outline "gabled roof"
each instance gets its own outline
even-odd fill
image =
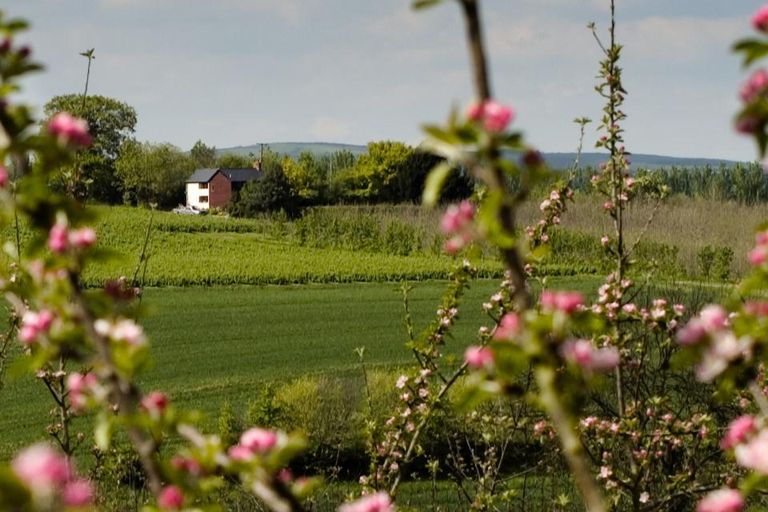
[[[251,168],[223,168],[219,170],[228,177],[231,182],[248,182],[260,179],[263,173],[257,169]]]
[[[208,183],[216,173],[220,169],[198,169],[185,181],[188,183]]]
[[[263,173],[255,168],[215,168],[213,169],[198,169],[185,181],[188,183],[207,183],[213,178],[216,173],[220,171],[228,178],[230,182],[236,183],[240,183],[252,181],[260,179]]]

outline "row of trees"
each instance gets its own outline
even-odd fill
[[[253,166],[256,155],[217,154],[216,148],[198,140],[188,154],[167,143],[157,144],[137,141],[134,137],[137,115],[133,107],[115,99],[95,95],[87,97],[73,94],[55,97],[45,105],[44,112],[48,118],[63,110],[87,120],[94,139],[93,145],[80,153],[77,160],[61,172],[54,185],[60,190],[68,190],[78,199],[114,204],[156,203],[162,208],[184,202],[184,182],[196,168],[244,168]],[[357,157],[347,150],[319,156],[309,152],[303,152],[295,159],[277,154],[268,149],[259,156],[266,179],[249,185],[232,206],[233,213],[244,214],[281,209],[293,211],[302,206],[348,202],[366,203],[420,201],[426,175],[439,162],[438,158],[400,142],[383,141],[369,143],[367,154]],[[456,172],[446,186],[445,199],[463,198],[471,193],[473,185],[466,172]]]
[[[665,185],[670,194],[678,194],[688,197],[708,199],[720,201],[733,201],[749,205],[768,202],[768,177],[759,163],[737,163],[730,166],[723,164],[719,166],[683,167],[674,167],[651,169],[641,169],[635,172],[634,176],[654,185],[654,190]],[[574,189],[584,192],[592,191],[591,177],[601,172],[591,167],[578,169],[572,184]]]

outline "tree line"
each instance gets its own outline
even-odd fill
[[[95,143],[80,153],[76,162],[62,169],[52,185],[58,190],[67,190],[80,200],[111,204],[155,204],[164,209],[185,202],[185,181],[196,168],[248,168],[259,157],[263,179],[247,184],[233,200],[230,209],[233,214],[246,215],[279,209],[292,213],[305,206],[342,203],[419,202],[426,175],[440,159],[400,142],[384,141],[369,143],[367,154],[357,157],[347,150],[324,155],[303,152],[296,159],[267,150],[261,155],[218,154],[216,148],[198,140],[188,153],[168,143],[139,142],[134,136],[138,115],[133,107],[115,99],[97,95],[83,96],[71,94],[52,98],[43,109],[48,118],[63,110],[83,118],[88,122]],[[467,173],[458,170],[446,186],[446,200],[466,197],[472,192],[473,184]]]

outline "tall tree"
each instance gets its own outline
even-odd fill
[[[202,140],[198,140],[191,149],[190,155],[195,162],[198,168],[213,168],[216,163],[216,148],[212,146],[207,146]]]
[[[71,94],[53,97],[44,107],[44,112],[47,118],[64,111],[85,119],[88,123],[93,140],[93,144],[81,154],[79,165],[82,171],[83,180],[87,185],[86,195],[94,200],[112,203],[119,202],[122,196],[120,180],[116,178],[114,164],[120,153],[121,144],[134,133],[137,120],[137,115],[134,108],[118,100],[98,95],[89,96],[85,103],[82,95]]]
[[[160,144],[140,143],[134,140],[129,140],[124,143],[121,154],[116,163],[117,174],[121,180],[126,202],[145,204],[154,203],[161,207],[169,207],[184,202],[184,185],[186,180],[194,170],[195,164],[194,160],[179,149],[169,144]]]

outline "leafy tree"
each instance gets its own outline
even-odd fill
[[[225,153],[217,157],[214,167],[223,168],[248,168],[252,166],[255,159],[253,155],[244,155],[232,153]]]
[[[55,96],[44,107],[44,113],[49,118],[59,112],[64,111],[85,119],[88,123],[93,142],[91,146],[84,151],[69,172],[73,179],[71,187],[76,196],[84,199],[88,197],[100,201],[115,203],[121,199],[122,193],[120,181],[115,175],[115,163],[120,154],[121,145],[134,133],[137,117],[135,109],[129,105],[112,98],[96,95],[88,96],[83,102],[83,96],[74,94]]]
[[[207,146],[202,140],[198,140],[191,149],[190,154],[191,157],[195,162],[198,168],[213,168],[216,163],[216,148],[212,146]]]
[[[316,157],[310,152],[304,151],[299,156],[297,162],[287,156],[283,159],[282,166],[286,176],[299,197],[304,201],[308,203],[316,203],[320,202],[325,198],[328,185],[328,169],[327,162]]]
[[[368,143],[368,152],[357,160],[354,165],[334,173],[330,179],[330,196],[338,201],[365,202],[373,203],[382,202],[419,202],[421,198],[426,177],[432,168],[441,161],[440,157],[413,148],[401,142],[382,141]],[[442,196],[446,199],[453,200],[468,197],[473,191],[473,183],[467,172],[454,172],[449,177],[444,187]]]
[[[298,198],[285,174],[279,165],[269,165],[263,171],[263,175],[261,179],[247,183],[240,191],[238,196],[231,202],[230,213],[237,216],[253,217],[260,213],[269,213],[282,210],[291,217],[298,213]]]
[[[186,180],[195,168],[195,161],[179,149],[169,144],[160,144],[140,143],[134,140],[124,142],[120,157],[116,164],[117,173],[122,181],[126,202],[144,204],[155,203],[162,207],[170,207],[184,201],[184,185]]]

